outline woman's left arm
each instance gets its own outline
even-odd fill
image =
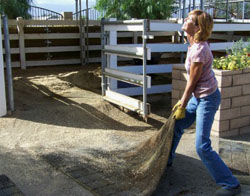
[[[183,96],[182,95],[181,102],[182,103],[181,106],[183,108],[185,108],[189,100],[192,93],[193,92],[200,77],[202,72],[203,64],[202,62],[193,62],[192,64],[191,62],[190,70],[189,79],[186,85]]]

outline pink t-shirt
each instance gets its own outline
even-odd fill
[[[211,94],[216,91],[217,87],[217,79],[216,81],[215,75],[212,69],[213,57],[212,53],[208,44],[205,40],[204,42],[195,43],[191,46],[188,47],[187,57],[185,63],[185,67],[187,71],[188,76],[189,78],[190,71],[190,67],[192,62],[201,62],[203,63],[203,67],[201,75],[197,83],[193,93],[195,97],[200,98],[207,96]]]

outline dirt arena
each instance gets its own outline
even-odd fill
[[[138,146],[156,134],[167,119],[171,112],[171,94],[167,93],[159,95],[149,95],[148,100],[151,105],[152,112],[146,124],[137,114],[129,111],[123,111],[117,106],[104,101],[101,95],[101,80],[99,76],[99,65],[91,65],[89,66],[63,66],[28,68],[27,70],[13,69],[13,77],[15,104],[15,110],[12,114],[0,119],[0,128],[1,150],[0,155],[12,161],[12,165],[4,165],[0,166],[0,174],[8,170],[11,174],[11,169],[15,164],[22,165],[22,157],[28,157],[29,161],[35,160],[40,161],[44,161],[51,165],[64,171],[77,165],[83,165],[87,168],[91,168],[106,174],[112,174],[111,181],[116,181],[116,188],[122,184],[119,180],[126,179],[119,176],[119,170],[122,171],[126,167],[126,163],[116,155],[122,152],[132,151]],[[184,144],[179,146],[181,151],[187,151],[186,155],[177,155],[175,166],[164,174],[160,184],[153,195],[157,196],[166,195],[202,195],[206,196],[211,195],[217,188],[194,152],[194,142],[187,147],[186,144],[194,139],[194,130],[189,130],[184,136]],[[130,186],[127,190],[123,189],[119,195],[143,195],[140,188],[136,189],[136,184]],[[34,187],[29,194],[38,195]],[[13,157],[19,161],[15,162]],[[16,173],[16,179],[18,179],[18,174]]]

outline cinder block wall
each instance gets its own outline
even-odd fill
[[[247,133],[250,133],[250,68],[247,69],[234,71],[222,70],[214,70],[216,77],[218,81],[218,86],[221,93],[221,104],[218,111],[216,113],[214,122],[212,128],[211,134],[217,136],[222,137],[226,137],[240,135]],[[172,105],[174,105],[181,97],[185,89],[187,76],[186,71],[183,64],[178,64],[173,66],[172,77]]]

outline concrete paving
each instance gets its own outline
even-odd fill
[[[242,196],[246,196],[250,195],[250,134],[246,134],[241,136],[233,137],[226,139],[220,139],[219,142],[219,153],[222,158],[226,164],[230,167],[233,173],[238,178],[242,185]]]
[[[209,175],[199,158],[195,150],[195,130],[189,128],[184,134],[177,149],[176,159],[172,167],[167,169],[158,186],[153,196],[173,196],[177,195],[190,196],[209,196],[213,195],[216,190],[220,188],[215,183]],[[216,137],[211,137],[213,149],[217,151],[220,155],[224,161],[230,168],[233,173],[239,180],[241,182],[242,190],[241,196],[250,196],[250,158],[250,134],[245,135],[226,139],[219,139]],[[179,186],[181,183],[181,187]]]
[[[229,167],[233,169],[235,174],[244,175],[250,175],[250,144],[238,142],[233,140],[229,140],[221,139],[219,142],[219,153],[221,157],[222,157],[224,161]]]
[[[0,174],[5,174],[15,183],[16,187],[12,186],[14,191],[18,189],[27,196],[39,195],[44,196],[60,196],[70,196],[91,196],[96,195],[87,189],[89,188],[81,185],[92,179],[92,182],[99,182],[95,185],[100,187],[99,196],[101,192],[108,196],[108,191],[112,192],[111,183],[106,181],[98,180],[98,175],[89,174],[85,171],[80,175],[82,171],[74,173],[74,169],[69,171],[75,179],[70,178],[66,175],[67,173],[55,169],[45,161],[31,155],[23,150],[12,152],[1,149],[0,166]],[[186,131],[177,149],[177,156],[173,167],[167,170],[163,176],[156,190],[151,196],[172,196],[176,195],[191,196],[211,196],[219,188],[210,177],[200,160],[195,151],[195,131],[191,129]],[[212,145],[215,150],[218,151],[221,157],[240,181],[242,186],[242,192],[241,196],[250,196],[250,134],[240,138],[238,137],[226,139],[219,139],[215,137],[212,137]],[[6,191],[5,187],[0,187]],[[0,195],[5,193],[0,191]],[[18,194],[13,192],[13,196]],[[93,176],[97,178],[93,180]],[[79,179],[84,182],[82,184]]]
[[[15,151],[15,154],[9,151],[1,152],[0,155],[0,173],[5,175],[16,185],[13,189],[17,188],[26,196],[94,196],[92,193],[62,173],[57,171],[45,162],[41,161],[42,160],[31,156],[27,153],[20,150],[19,152]],[[5,195],[6,190],[9,185],[5,183],[5,185],[0,190],[0,195]],[[6,194],[9,196],[15,196],[17,193],[12,191],[13,194]]]

